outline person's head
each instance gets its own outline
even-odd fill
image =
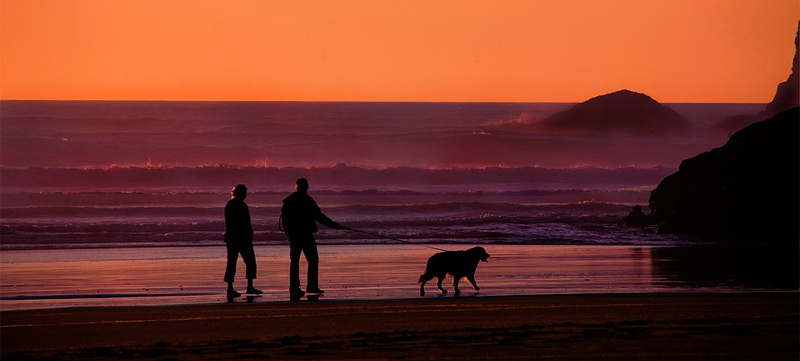
[[[302,192],[306,192],[308,190],[309,186],[307,179],[303,178],[298,178],[295,184],[295,190]]]
[[[247,194],[247,187],[243,184],[239,184],[235,186],[234,186],[231,191],[232,198],[238,198],[243,200],[246,198]]]
[[[641,212],[642,212],[642,207],[638,205],[636,205],[633,207],[633,211],[638,213]]]

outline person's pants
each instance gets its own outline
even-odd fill
[[[224,277],[224,281],[230,283],[234,281],[234,277],[236,273],[237,264],[239,253],[241,255],[246,267],[246,279],[257,279],[257,274],[256,257],[252,243],[243,244],[227,243],[227,264]]]
[[[319,259],[316,242],[313,233],[301,233],[299,234],[288,234],[290,246],[290,290],[294,290],[300,288],[299,268],[300,255],[303,253],[308,264],[307,289],[318,289],[319,285],[318,281]]]

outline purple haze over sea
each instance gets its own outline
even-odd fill
[[[709,126],[732,115],[758,113],[763,104],[669,104],[701,129],[693,136],[562,136],[520,131],[517,125],[535,123],[572,105],[560,103],[487,103],[121,102],[3,101],[0,105],[1,146],[2,250],[147,246],[219,245],[223,228],[221,210],[234,183],[248,184],[257,244],[278,244],[285,241],[276,226],[281,199],[292,191],[293,181],[300,176],[311,179],[311,192],[329,216],[352,227],[422,243],[601,244],[676,244],[697,242],[685,237],[652,234],[615,226],[634,204],[646,205],[649,193],[663,178],[676,170],[681,160],[722,145],[728,137]],[[320,242],[348,244],[392,242],[358,234],[320,233]]]

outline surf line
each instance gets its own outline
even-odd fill
[[[342,226],[342,229],[348,230],[359,233],[370,235],[376,237],[392,240],[396,241],[428,248],[441,251],[448,251],[441,248],[435,247],[428,245],[416,243],[396,238],[382,235],[361,230],[350,228],[351,227]]]

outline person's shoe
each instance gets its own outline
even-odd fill
[[[227,290],[227,297],[230,298],[237,298],[241,296],[241,294],[234,290],[231,289]]]
[[[307,288],[306,292],[309,293],[317,294],[321,294],[325,292],[324,291],[318,288]]]
[[[255,288],[247,288],[246,293],[247,294],[263,294],[263,291],[260,290]]]
[[[290,301],[297,301],[301,299],[305,294],[302,290],[298,288],[299,289],[290,289]]]

